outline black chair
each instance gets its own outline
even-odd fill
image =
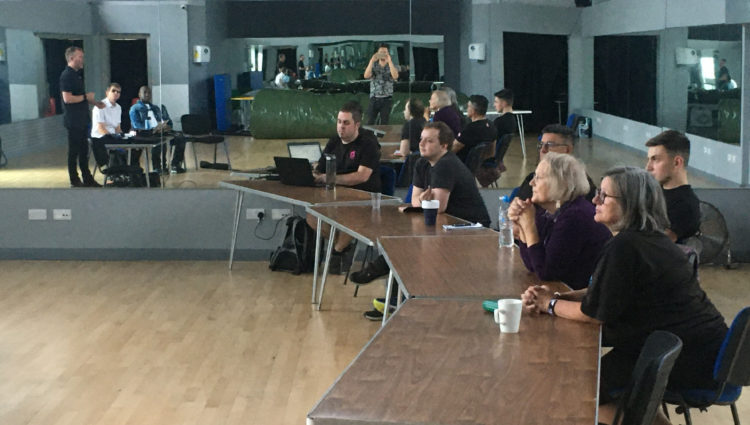
[[[226,167],[230,170],[232,169],[229,154],[228,145],[224,137],[211,134],[211,125],[209,117],[204,115],[190,114],[185,114],[181,118],[182,131],[185,137],[186,141],[193,144],[193,151],[196,170],[199,168],[195,146],[196,143],[214,145],[214,156],[212,168],[218,169],[223,167],[217,167],[217,145],[223,143],[224,149],[227,159],[227,163]]]
[[[633,371],[630,384],[619,400],[618,406],[613,423],[617,425],[650,425],[654,419],[665,391],[669,375],[682,348],[682,341],[674,334],[664,331],[653,331],[646,340]]]
[[[709,406],[714,405],[730,406],[735,425],[741,425],[735,403],[740,398],[742,387],[750,385],[750,307],[745,307],[736,316],[723,342],[714,365],[714,380],[720,384],[719,388],[713,390],[701,389],[688,389],[676,391],[667,391],[664,396],[665,403],[678,405],[677,412],[684,414],[687,425],[692,425],[689,408],[697,408],[705,411]],[[663,409],[666,411],[666,404]]]
[[[471,148],[471,149],[466,157],[465,163],[473,175],[475,176],[483,160],[487,155],[487,151],[491,146],[492,142],[483,142],[478,144]]]
[[[396,182],[397,177],[396,172],[392,167],[384,165],[380,165],[379,169],[381,184],[381,193],[389,196],[393,196],[395,192]]]
[[[487,168],[497,168],[501,175],[506,169],[503,161],[506,154],[509,148],[512,138],[513,134],[505,134],[498,140],[496,144],[495,155],[492,159],[485,161],[482,165],[482,167]],[[490,184],[494,187],[498,189],[497,179]]]

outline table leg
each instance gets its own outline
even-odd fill
[[[241,215],[241,208],[244,195],[242,191],[237,191],[236,203],[235,210],[233,227],[233,231],[230,249],[229,264],[229,270],[231,270],[233,263],[233,259],[236,243],[238,228],[239,223]]]
[[[383,314],[383,318],[381,326],[384,326],[387,320],[388,315],[389,311],[389,305],[390,305],[389,301],[391,297],[392,290],[392,286],[394,279],[393,271],[391,270],[388,277],[387,282],[386,292],[385,299]]]
[[[150,163],[149,150],[150,149],[146,148],[144,149],[145,153],[145,159],[146,175],[146,179],[147,187],[150,188]]]
[[[520,138],[523,156],[524,160],[526,157],[525,137],[524,132],[523,115],[521,114],[517,114],[516,116],[517,124],[519,131]]]
[[[330,259],[332,255],[335,238],[335,227],[332,225],[330,230],[329,241],[327,249],[325,263],[322,276],[320,292],[318,298],[317,308],[318,312],[321,308],[322,300],[323,296],[329,267]]]
[[[316,304],[317,286],[318,273],[319,269],[319,265],[321,242],[321,233],[322,221],[320,217],[317,217],[317,223],[315,245],[314,269],[313,274],[312,299],[312,304]]]

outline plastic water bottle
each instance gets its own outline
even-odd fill
[[[514,245],[513,231],[512,224],[508,217],[508,212],[510,205],[510,198],[508,195],[500,197],[498,217],[499,239],[499,248],[508,247],[513,247]]]
[[[335,189],[336,181],[336,159],[335,155],[331,154],[325,154],[326,170],[326,189]]]

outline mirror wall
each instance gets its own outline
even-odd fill
[[[740,92],[742,85],[742,25],[716,25],[679,27],[647,32],[594,37],[594,110],[656,126],[665,127],[733,145],[740,145],[740,123],[741,111]]]
[[[388,7],[365,14],[355,23],[337,19],[337,12],[316,10],[315,1],[308,7],[295,2],[294,11],[278,7],[278,2],[258,1],[187,1],[183,4],[173,1],[146,0],[137,2],[113,0],[90,2],[71,0],[51,2],[39,0],[0,1],[0,135],[3,150],[10,160],[7,167],[0,169],[0,187],[69,187],[66,173],[67,141],[63,125],[58,82],[60,73],[66,66],[63,53],[69,45],[80,45],[85,51],[84,77],[87,91],[93,91],[98,99],[103,99],[110,80],[120,83],[123,90],[118,102],[122,110],[122,131],[130,130],[128,111],[138,96],[138,88],[145,84],[153,89],[153,103],[166,105],[176,129],[180,128],[179,117],[190,112],[209,113],[216,107],[213,75],[228,74],[233,96],[245,94],[250,87],[242,82],[243,75],[261,69],[260,59],[264,61],[261,85],[267,88],[274,79],[279,52],[291,52],[289,59],[296,65],[299,55],[304,55],[305,66],[324,66],[327,55],[333,68],[336,57],[339,70],[351,70],[356,76],[347,79],[359,79],[377,42],[390,42],[392,55],[404,80],[415,79],[413,47],[434,50],[435,68],[422,72],[437,80],[444,72],[442,36],[411,36],[411,0],[387,0]],[[230,132],[241,129],[244,124],[241,101],[229,105]],[[195,56],[195,46],[209,46],[211,56],[198,60]],[[212,159],[212,152],[199,151],[199,159]],[[188,146],[187,166],[193,170],[193,157]],[[341,8],[362,7],[346,2],[335,2]],[[189,182],[184,187],[197,187],[201,183]],[[332,116],[331,131],[335,131],[335,120]]]

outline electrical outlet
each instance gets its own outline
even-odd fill
[[[72,210],[70,209],[53,209],[53,220],[68,220],[66,221],[72,220]]]
[[[285,218],[291,215],[291,210],[289,209],[272,209],[272,220],[280,220]]]
[[[45,209],[29,209],[28,212],[28,219],[31,220],[47,220],[47,210]]]
[[[262,208],[247,208],[246,211],[246,219],[249,220],[258,220],[258,214],[262,212],[265,216],[265,210]]]

